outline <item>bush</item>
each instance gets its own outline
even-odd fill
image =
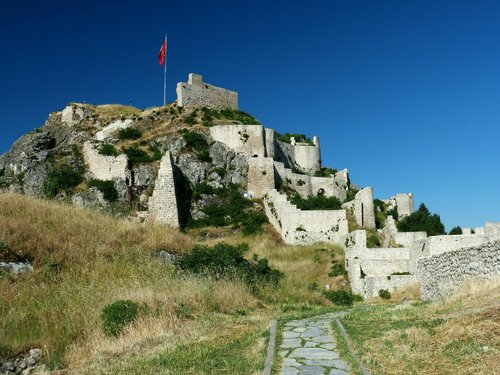
[[[109,180],[103,180],[93,179],[87,182],[90,187],[96,187],[103,193],[104,199],[105,199],[109,202],[115,202],[118,198],[118,193],[116,189],[113,181]]]
[[[338,170],[326,167],[322,167],[320,170],[315,172],[314,176],[317,177],[330,177],[334,175],[338,172]]]
[[[209,145],[205,137],[201,134],[196,132],[184,131],[182,134],[184,140],[185,140],[186,144],[185,148],[196,153],[197,157],[200,161],[211,162],[211,158],[209,154]]]
[[[296,205],[298,209],[305,210],[337,210],[341,209],[341,203],[339,199],[335,197],[326,197],[322,195],[317,196],[313,196],[306,199],[301,198],[299,194],[296,193],[291,196],[291,203]]]
[[[459,235],[463,234],[462,228],[458,226],[454,227],[450,230],[449,235]]]
[[[331,269],[328,275],[330,277],[334,277],[342,275],[344,275],[346,272],[344,265],[340,263],[334,262],[331,267]]]
[[[309,143],[307,144],[313,145],[313,144],[312,140],[305,135],[303,134],[290,133],[280,134],[278,132],[277,136],[277,140],[286,143],[291,143],[291,138],[294,137],[296,142],[305,143]]]
[[[328,290],[323,292],[323,295],[329,300],[333,303],[340,306],[350,306],[352,305],[354,300],[354,296],[351,291],[341,290],[336,291],[332,290]]]
[[[161,159],[162,155],[159,149],[153,145],[149,149],[153,154],[152,156],[147,152],[140,148],[136,144],[129,147],[123,148],[123,152],[128,156],[129,160],[133,163],[149,163]]]
[[[385,299],[387,300],[391,298],[391,293],[386,289],[381,289],[378,291],[378,295],[383,299]]]
[[[61,191],[70,189],[80,184],[83,179],[83,170],[69,166],[63,166],[59,168],[61,169],[51,171],[48,175],[43,187],[45,196],[51,198],[55,197]]]
[[[350,188],[347,192],[347,195],[345,200],[344,203],[347,202],[351,201],[355,199],[355,195],[357,194],[359,190],[351,189]]]
[[[118,156],[118,152],[113,144],[102,144],[98,150],[99,154],[106,156],[114,156],[114,157]]]
[[[268,222],[267,216],[263,213],[252,210],[253,206],[253,202],[247,199],[240,193],[237,185],[231,183],[227,188],[215,189],[211,188],[208,184],[202,183],[197,186],[193,193],[193,198],[198,199],[203,194],[210,194],[217,195],[218,201],[205,206],[202,210],[205,215],[203,219],[191,220],[187,223],[188,228],[213,226],[217,227],[231,225],[241,228],[244,234],[249,235],[261,232],[263,224]]]
[[[134,140],[138,139],[142,136],[142,132],[138,129],[133,127],[127,127],[129,128],[120,129],[118,133],[118,135],[119,139],[123,140],[127,139]]]
[[[217,278],[228,277],[243,278],[247,283],[252,284],[258,282],[268,282],[277,284],[282,275],[280,271],[274,270],[269,267],[267,259],[259,259],[256,255],[253,262],[248,261],[243,257],[243,253],[248,250],[248,244],[242,244],[235,246],[224,243],[219,243],[212,247],[200,245],[195,246],[191,252],[185,255],[176,262],[178,268],[195,273],[208,274]]]
[[[419,209],[403,219],[397,223],[398,230],[404,232],[410,232],[425,231],[428,236],[441,235],[446,234],[444,226],[441,221],[439,215],[435,214],[431,214],[427,207],[422,203],[419,207]]]
[[[368,236],[367,237],[367,248],[375,248],[380,247],[380,241],[376,233],[372,232],[367,232]]]
[[[135,302],[128,300],[120,300],[104,307],[101,313],[101,324],[103,332],[107,336],[118,336],[127,324],[135,320],[138,314],[139,306]]]

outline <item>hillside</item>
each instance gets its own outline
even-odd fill
[[[340,248],[323,246],[297,247],[276,244],[274,231],[268,226],[265,234],[246,238],[227,230],[210,229],[209,233],[191,232],[190,236],[159,226],[146,226],[93,211],[17,195],[0,195],[0,238],[4,247],[3,254],[31,260],[35,266],[33,272],[19,275],[2,274],[0,281],[1,299],[0,347],[5,357],[34,347],[43,348],[43,361],[49,369],[66,368],[70,373],[205,374],[250,374],[259,372],[263,364],[267,329],[270,319],[279,317],[283,322],[295,316],[307,316],[337,309],[322,295],[321,286],[330,283],[335,289],[346,284],[345,276],[328,276],[333,260],[343,260]],[[446,373],[445,366],[461,366],[463,374],[472,369],[485,373],[499,358],[498,325],[498,283],[476,290],[471,289],[448,302],[412,304],[409,300],[419,296],[410,290],[394,295],[389,304],[375,301],[355,305],[355,313],[345,319],[345,324],[363,359],[376,374],[401,373],[392,369],[404,362],[410,373]],[[176,271],[174,266],[153,255],[162,249],[174,254],[188,254],[196,243],[213,245],[221,241],[231,244],[249,243],[246,258],[252,260],[252,253],[269,260],[269,266],[284,272],[278,287],[262,285],[250,287],[239,277],[215,278],[211,275]],[[100,315],[105,305],[121,299],[129,299],[145,306],[138,318],[117,338],[107,337],[102,333]],[[407,337],[415,337],[417,345],[402,359],[396,350],[393,361],[386,355],[394,349],[411,343]],[[433,364],[427,371],[422,368],[428,348],[432,348]],[[407,300],[401,307],[398,300]]]

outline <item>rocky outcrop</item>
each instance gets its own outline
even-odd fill
[[[37,364],[40,360],[42,356],[42,351],[39,349],[31,349],[30,351],[22,354],[15,357],[4,359],[0,358],[0,374],[11,375],[27,375],[31,373],[35,368]]]

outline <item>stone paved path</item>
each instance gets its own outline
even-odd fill
[[[350,366],[344,361],[339,358],[339,354],[336,348],[336,342],[332,335],[331,324],[336,314],[330,313],[305,319],[290,321],[284,325],[282,335],[283,340],[280,349],[280,354],[282,358],[282,364],[281,375],[346,375],[350,374]]]

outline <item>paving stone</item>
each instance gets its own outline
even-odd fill
[[[312,337],[311,340],[318,343],[333,343],[334,341],[333,337],[329,335],[324,335],[326,336],[320,336]]]
[[[330,375],[350,375],[350,373],[342,370],[337,369],[333,369],[327,374]]]
[[[325,368],[320,366],[304,366],[301,368],[300,375],[323,375],[325,372]]]
[[[291,331],[285,331],[282,333],[282,337],[285,339],[286,338],[296,338],[300,336],[300,333]]]
[[[320,345],[320,347],[328,350],[333,350],[336,346],[336,344],[334,343],[326,343],[328,344],[324,344]]]
[[[320,329],[313,327],[315,328],[309,328],[302,333],[301,336],[302,337],[312,337],[321,336],[325,334],[324,330]]]
[[[281,348],[298,348],[302,346],[302,342],[300,338],[289,338],[287,339],[283,339],[283,341],[281,344]]]
[[[293,329],[294,332],[298,332],[301,333],[307,330],[306,329],[305,327],[301,327]]]
[[[280,372],[281,375],[297,375],[299,374],[299,370],[297,368],[291,367],[283,367]]]
[[[295,360],[296,359],[290,358],[284,358],[283,363],[284,366],[287,367],[300,367],[303,365]]]
[[[316,347],[318,344],[312,341],[309,341],[305,343],[304,347]]]
[[[305,365],[310,365],[321,366],[331,368],[338,368],[339,362],[344,362],[338,359],[304,359],[303,361]]]
[[[328,350],[320,348],[299,348],[294,350],[290,353],[289,357],[296,358],[319,359],[333,359],[338,358],[338,354]]]

